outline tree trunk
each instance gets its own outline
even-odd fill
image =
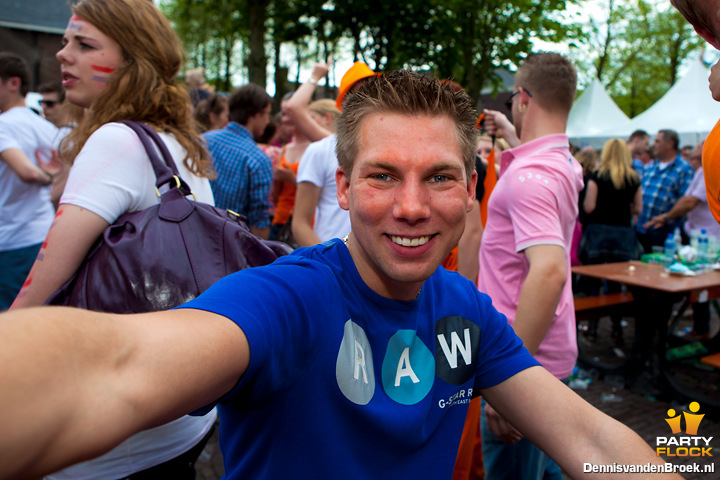
[[[248,68],[249,81],[260,86],[265,90],[267,78],[266,73],[267,60],[265,52],[265,46],[266,18],[267,0],[248,0],[250,30]]]

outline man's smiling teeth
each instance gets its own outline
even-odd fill
[[[415,238],[410,239],[410,238],[395,236],[390,236],[391,240],[395,243],[407,247],[415,247],[423,245],[429,241],[430,236],[426,236]]]

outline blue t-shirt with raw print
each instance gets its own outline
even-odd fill
[[[345,245],[338,238],[313,247],[300,249],[266,267],[243,270],[224,279],[184,307],[210,311],[227,317],[241,327],[250,343],[250,366],[235,388],[219,401],[221,447],[228,479],[269,478],[318,479],[370,479],[387,478],[450,479],[469,402],[483,388],[492,386],[537,363],[528,353],[503,316],[492,307],[489,297],[477,291],[473,283],[441,268],[426,281],[418,298],[410,302],[392,300],[378,295],[363,282]]]

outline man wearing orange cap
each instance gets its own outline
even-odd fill
[[[335,175],[338,165],[336,150],[337,136],[333,134],[308,146],[302,157],[298,168],[296,202],[292,222],[292,230],[293,236],[300,246],[311,246],[338,237],[342,237],[350,231],[350,219],[347,211],[340,208],[337,199],[337,190]],[[376,75],[364,62],[355,62],[342,78],[336,103],[341,110],[347,94],[359,86],[363,80]]]

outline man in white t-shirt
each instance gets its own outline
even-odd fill
[[[300,246],[311,246],[330,239],[343,236],[350,231],[350,221],[348,212],[340,208],[337,199],[337,187],[335,178],[338,162],[335,150],[337,139],[335,133],[309,145],[301,158],[298,168],[296,198],[292,223],[293,236]],[[361,84],[364,79],[376,75],[367,65],[361,62],[356,62],[342,78],[336,103],[337,107],[341,108],[346,95]]]
[[[52,182],[54,170],[49,171],[50,166],[37,158],[36,151],[42,159],[49,157],[57,131],[54,125],[26,107],[24,97],[29,89],[30,73],[24,60],[18,55],[7,52],[0,52],[0,141],[0,271],[0,310],[6,310],[15,298],[32,266],[54,217],[54,210],[50,201],[49,186]]]

